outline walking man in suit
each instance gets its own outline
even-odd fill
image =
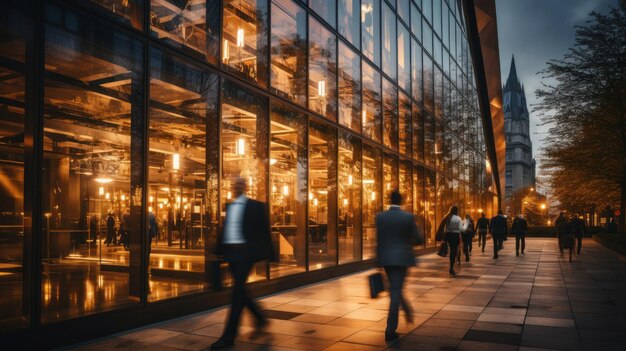
[[[423,243],[423,236],[418,230],[412,214],[401,210],[402,195],[395,189],[391,195],[391,205],[387,211],[380,213],[376,216],[377,238],[377,256],[378,264],[383,267],[389,280],[390,292],[390,303],[385,334],[385,340],[389,341],[398,338],[397,330],[399,307],[401,303],[409,322],[412,323],[412,309],[402,296],[402,289],[408,267],[415,265],[415,258],[413,252],[413,246]]]
[[[485,212],[481,213],[481,218],[478,219],[476,226],[476,230],[478,231],[479,237],[479,247],[482,247],[482,252],[486,251],[485,250],[486,241],[486,237],[489,227],[489,221],[490,220],[485,217]]]
[[[506,238],[508,228],[506,219],[503,215],[502,210],[499,210],[497,215],[492,218],[490,222],[490,231],[493,239],[494,247],[494,254],[493,259],[498,259],[498,252],[502,247],[505,236]]]
[[[515,235],[516,239],[516,256],[519,256],[520,250],[520,241],[521,243],[521,253],[524,254],[525,246],[525,236],[527,232],[528,228],[528,224],[526,220],[520,213],[517,218],[515,218],[512,224],[511,231]]]
[[[254,301],[250,297],[245,287],[248,276],[255,263],[266,259],[270,259],[273,255],[270,234],[269,219],[264,203],[245,197],[246,183],[244,179],[237,177],[234,182],[233,191],[235,198],[233,202],[227,205],[224,229],[220,245],[223,251],[225,261],[229,263],[229,268],[234,280],[231,307],[227,323],[222,336],[210,348],[214,350],[226,348],[232,346],[236,337],[240,317],[244,307],[248,307],[256,319],[257,330],[263,328],[268,322]]]

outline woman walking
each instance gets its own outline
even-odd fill
[[[449,247],[449,260],[450,264],[449,273],[452,278],[457,274],[454,270],[454,264],[456,260],[459,246],[461,238],[460,239],[461,234],[460,233],[465,231],[466,227],[459,216],[459,211],[457,206],[453,205],[449,210],[448,214],[444,217],[439,227],[444,234],[444,239]]]
[[[462,233],[463,248],[463,252],[465,256],[465,261],[468,262],[470,261],[470,257],[472,250],[472,242],[475,232],[474,223],[469,214],[466,214],[464,225],[466,229]]]

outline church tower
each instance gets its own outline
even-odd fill
[[[529,113],[525,95],[524,86],[520,83],[517,75],[514,57],[512,57],[511,66],[508,78],[505,85],[502,89],[503,93],[506,141],[506,171],[505,175],[506,191],[507,196],[522,188],[529,187],[535,187],[535,172],[536,164],[532,152],[532,144],[529,133]]]

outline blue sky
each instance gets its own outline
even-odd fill
[[[496,0],[502,84],[504,84],[509,73],[512,53],[514,54],[518,76],[525,87],[526,95],[530,112],[530,128],[534,157],[538,158],[538,150],[542,145],[543,135],[534,133],[545,133],[547,128],[536,126],[539,121],[537,114],[532,112],[532,104],[537,102],[534,91],[540,87],[541,77],[538,72],[545,68],[546,61],[553,58],[561,58],[574,43],[575,33],[574,25],[583,25],[589,18],[589,12],[594,11],[606,13],[610,6],[616,7],[618,0]]]

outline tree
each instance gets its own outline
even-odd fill
[[[571,203],[604,205],[619,204],[621,209],[620,231],[626,235],[625,219],[626,205],[626,0],[620,0],[618,6],[605,15],[593,12],[585,25],[576,27],[575,45],[562,58],[548,61],[542,77],[552,80],[554,84],[546,84],[535,92],[540,101],[534,109],[540,112],[542,125],[549,125],[549,136],[545,139],[546,145],[542,150],[542,170],[549,176],[552,195],[562,203]]]

